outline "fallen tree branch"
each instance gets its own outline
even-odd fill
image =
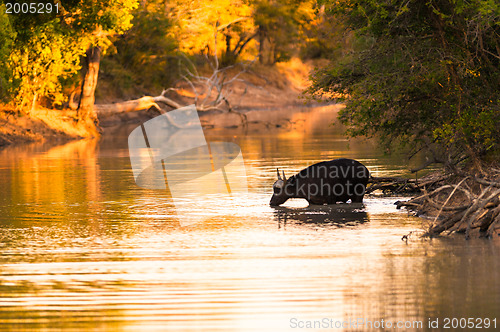
[[[467,177],[466,177],[455,186],[445,202],[443,204],[435,218],[433,222],[434,223],[435,223],[437,219],[438,219],[444,208],[449,201],[453,195],[463,182],[464,182],[469,178]]]
[[[463,173],[455,174],[451,181],[459,181],[455,184],[443,184],[441,180],[432,182],[427,181],[429,185],[422,189],[424,193],[405,202],[400,201],[395,203],[398,208],[405,207],[410,210],[416,211],[417,215],[423,215],[432,216],[433,220],[424,235],[432,237],[437,236],[446,230],[448,235],[454,232],[465,233],[466,238],[470,238],[474,234],[491,237],[500,225],[500,183],[496,174],[489,178],[479,178]]]
[[[181,78],[187,83],[194,93],[194,103],[198,111],[216,111],[239,114],[243,126],[247,126],[247,115],[237,111],[234,106],[230,104],[228,98],[232,91],[228,89],[234,82],[244,82],[239,77],[248,70],[255,60],[247,64],[240,64],[243,69],[228,79],[227,73],[228,69],[236,66],[228,66],[223,68],[219,68],[219,61],[217,55],[217,30],[215,30],[215,38],[214,63],[207,59],[213,71],[210,77],[201,76],[198,72],[195,65],[185,56],[186,64],[180,61],[180,65],[185,73]],[[106,116],[149,109],[153,107],[161,113],[168,114],[157,103],[162,103],[173,109],[177,109],[188,105],[182,105],[171,99],[166,96],[166,92],[173,89],[172,88],[165,90],[158,96],[147,96],[137,99],[119,103],[109,104],[98,104],[94,106],[97,116]]]
[[[98,104],[94,105],[95,110],[98,116],[101,115],[115,114],[138,111],[148,109],[152,107],[157,109],[161,112],[163,111],[157,103],[162,103],[170,107],[175,109],[183,107],[183,106],[169,98],[165,97],[165,89],[160,96],[153,97],[151,96],[147,96],[137,99],[119,103],[109,104]]]
[[[500,228],[500,214],[497,214],[495,219],[494,220],[490,225],[488,228],[486,234],[487,232],[486,236],[490,238],[493,236],[495,231],[498,225]]]
[[[397,177],[371,177],[368,182],[372,184],[371,186],[366,189],[366,194],[369,194],[377,190],[382,190],[383,192],[390,191],[391,193],[412,192],[416,192],[420,191],[416,179],[412,179]]]
[[[481,184],[494,187],[500,188],[500,182],[497,182],[489,181],[475,177],[474,176],[474,181],[475,181]]]
[[[442,209],[442,211],[458,211],[467,209],[471,204],[466,204],[458,206],[444,206],[448,203],[449,199],[443,203],[439,202],[435,202],[431,197],[445,190],[449,189],[453,189],[452,194],[457,190],[459,190],[465,194],[469,200],[474,199],[472,195],[467,189],[459,187],[459,185],[445,185],[436,189],[429,193],[424,194],[416,197],[406,202],[396,202],[397,208],[401,208],[403,206],[420,206],[427,203],[437,210]],[[450,194],[449,198],[452,196]]]
[[[467,220],[464,215],[463,222],[467,224],[466,234],[466,238],[469,238],[472,224],[473,221],[476,220],[479,215],[482,211],[482,210],[490,201],[494,200],[498,200],[498,196],[500,193],[500,189],[492,193],[488,198],[481,200],[482,197],[488,192],[491,187],[491,186],[486,190],[484,191],[478,200],[478,205],[476,209],[477,213],[476,211],[473,216],[471,211],[471,215]]]
[[[432,218],[429,226],[425,226],[426,230],[424,236],[438,236],[445,231],[449,234],[454,233],[465,233],[466,239],[474,235],[491,237],[497,232],[500,236],[500,173],[495,168],[483,173],[489,176],[480,177],[457,170],[453,173],[438,175],[430,175],[420,180],[394,177],[374,177],[369,179],[370,186],[366,190],[367,194],[379,189],[385,192],[399,193],[410,188],[421,194],[406,201],[398,201],[394,203],[399,210],[403,207],[415,212],[417,216],[426,216]]]
[[[366,193],[369,194],[377,190],[381,190],[384,192],[388,191],[394,194],[397,193],[413,193],[425,191],[426,189],[435,185],[449,178],[452,174],[446,174],[441,176],[435,177],[431,177],[418,180],[413,178],[391,177],[371,177],[368,182],[373,184],[367,188]]]

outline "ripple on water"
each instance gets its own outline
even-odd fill
[[[233,140],[241,146],[246,164],[249,192],[226,200],[216,196],[193,197],[185,202],[202,220],[183,228],[181,221],[188,216],[178,211],[167,192],[141,189],[134,185],[126,145],[126,136],[104,139],[97,146],[95,141],[80,141],[57,147],[27,148],[0,151],[0,226],[0,329],[63,329],[209,331],[275,331],[290,330],[290,319],[309,320],[327,318],[342,320],[353,318],[427,321],[428,317],[494,317],[500,310],[500,288],[499,247],[488,241],[465,241],[461,238],[401,241],[402,235],[421,229],[422,220],[395,209],[393,202],[403,198],[367,197],[362,205],[310,206],[303,200],[291,200],[279,208],[269,207],[277,166],[289,176],[312,163],[331,158],[346,157],[360,159],[376,176],[399,174],[407,167],[402,158],[384,155],[373,141],[345,141],[337,127],[329,127],[324,110],[282,112],[297,124],[283,131],[267,130],[205,133],[209,139]]]

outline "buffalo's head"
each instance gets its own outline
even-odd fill
[[[286,187],[287,183],[287,179],[286,179],[284,171],[282,171],[283,173],[283,177],[281,177],[278,169],[277,168],[277,173],[278,179],[273,185],[273,195],[270,201],[270,205],[273,206],[278,206],[286,202],[290,197],[287,193]]]

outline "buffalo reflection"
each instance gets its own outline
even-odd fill
[[[312,224],[324,226],[332,226],[341,227],[362,224],[369,221],[369,218],[363,203],[352,203],[350,204],[322,205],[310,205],[304,208],[289,208],[280,206],[274,207],[274,217],[277,222],[278,220],[278,227],[285,226],[287,222],[298,224]]]

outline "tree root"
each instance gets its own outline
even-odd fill
[[[441,174],[437,176],[430,176],[426,178],[418,179],[412,179],[397,177],[371,177],[369,180],[370,185],[366,190],[366,194],[370,194],[377,190],[381,190],[384,194],[388,193],[393,194],[412,194],[419,193],[430,187],[447,179],[452,175],[448,175],[450,174],[442,175]]]
[[[488,178],[483,177],[464,175],[434,176],[432,181],[424,178],[420,183],[410,182],[419,189],[421,194],[407,201],[399,201],[395,203],[398,209],[404,207],[415,212],[419,215],[424,215],[433,217],[423,236],[431,237],[440,236],[444,231],[448,234],[455,233],[464,233],[467,239],[475,236],[492,238],[500,235],[500,174],[492,169]],[[391,184],[388,178],[383,180],[379,178],[370,188],[378,189],[385,188],[379,184]],[[392,183],[400,183],[402,179],[396,179]]]

